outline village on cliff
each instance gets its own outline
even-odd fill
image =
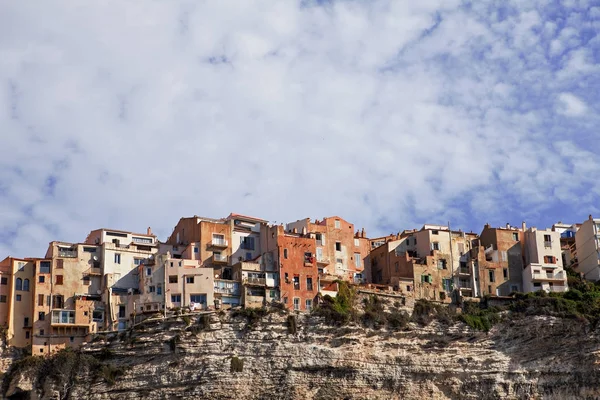
[[[590,218],[582,223],[570,224],[558,223],[547,229],[537,229],[526,225],[495,227],[486,224],[480,234],[455,230],[443,225],[428,225],[379,238],[368,238],[364,230],[356,230],[353,224],[337,216],[312,221],[308,218],[284,225],[274,225],[265,220],[231,213],[227,218],[215,219],[195,216],[180,219],[166,242],[159,241],[149,228],[144,234],[112,229],[94,229],[82,243],[51,242],[44,257],[20,258],[8,257],[0,262],[0,319],[8,346],[27,349],[34,355],[46,355],[66,347],[78,347],[96,333],[125,330],[148,316],[184,309],[193,313],[237,307],[254,308],[276,303],[290,310],[309,312],[327,295],[335,297],[342,281],[363,291],[393,295],[406,302],[421,299],[442,303],[459,303],[465,299],[488,297],[507,300],[515,293],[568,291],[566,268],[591,281],[600,280],[600,219]]]

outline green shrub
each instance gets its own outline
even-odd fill
[[[191,318],[187,315],[182,315],[181,317],[182,321],[187,325],[185,326],[189,326],[191,323]]]
[[[244,364],[244,360],[237,357],[238,356],[233,356],[231,359],[230,368],[230,372],[234,373],[237,372],[242,372],[243,370]]]
[[[297,332],[297,320],[295,315],[288,315],[286,322],[287,322],[288,333],[292,334],[296,334]]]
[[[315,308],[314,313],[319,316],[324,317],[325,321],[332,324],[342,325],[356,319],[356,312],[354,308],[354,304],[356,293],[346,282],[341,281],[337,281],[339,287],[337,296],[334,298],[328,295],[323,296],[318,307]]]
[[[236,310],[232,314],[234,317],[241,316],[245,317],[247,320],[247,328],[250,329],[254,328],[258,322],[260,322],[264,316],[268,315],[269,311],[263,307],[261,308],[244,308]]]

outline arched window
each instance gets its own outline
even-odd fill
[[[16,290],[22,290],[22,280],[21,278],[17,278],[16,281]]]
[[[23,291],[29,291],[29,279],[25,279],[23,283]]]

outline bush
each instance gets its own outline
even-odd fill
[[[295,315],[288,315],[286,322],[287,320],[288,333],[292,334],[296,334],[297,332],[297,320]]]
[[[247,328],[251,329],[255,327],[258,322],[265,316],[269,313],[267,309],[263,307],[264,308],[244,308],[236,310],[232,314],[234,317],[241,316],[245,317],[247,320]]]
[[[191,318],[187,315],[182,315],[181,317],[182,321],[187,325],[185,326],[189,326],[191,323]]]
[[[402,329],[406,327],[410,321],[410,316],[406,312],[402,311],[393,311],[387,316],[388,323],[391,328],[398,329]]]
[[[363,322],[367,325],[372,325],[374,329],[378,329],[382,327],[386,324],[387,320],[387,316],[382,303],[379,297],[374,295],[371,295],[363,301],[365,311],[363,315]]]
[[[435,319],[445,324],[451,323],[453,319],[453,314],[447,306],[421,299],[416,301],[413,311],[412,318],[413,321],[422,325],[427,325]]]
[[[315,308],[314,313],[322,317],[328,322],[333,324],[342,325],[356,319],[356,312],[354,308],[355,292],[346,282],[338,281],[339,290],[337,296],[334,298],[328,295],[324,296],[319,306]]]
[[[235,372],[243,372],[244,362],[244,360],[237,357],[238,356],[233,356],[231,359],[230,368],[230,372],[234,373]]]

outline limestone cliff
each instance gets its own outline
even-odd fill
[[[477,332],[460,323],[443,324],[435,321],[424,327],[413,323],[399,330],[365,328],[357,324],[342,327],[330,326],[320,317],[299,315],[292,319],[283,312],[273,312],[250,324],[243,316],[234,317],[228,313],[200,316],[189,321],[153,322],[130,332],[91,343],[79,354],[67,356],[51,365],[38,361],[15,367],[4,381],[5,398],[56,399],[246,399],[559,399],[594,399],[600,397],[599,332],[578,321],[551,317],[531,317],[514,319],[497,324],[489,333]]]

